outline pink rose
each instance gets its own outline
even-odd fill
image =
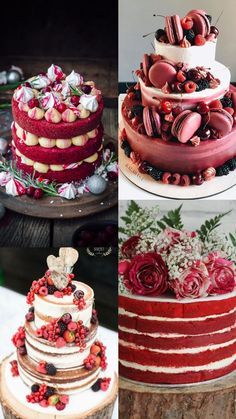
[[[180,275],[179,277],[170,282],[170,286],[176,294],[177,299],[186,298],[193,298],[206,297],[208,294],[208,290],[211,282],[206,267],[203,263],[199,262],[196,266],[185,269]]]
[[[236,287],[236,270],[233,261],[228,260],[221,257],[219,253],[213,252],[206,257],[204,261],[208,270],[211,283],[209,291],[210,295],[223,294],[228,293],[233,291]]]
[[[130,237],[127,241],[126,241],[122,244],[121,251],[122,255],[126,258],[130,258],[134,256],[136,253],[136,248],[140,241],[141,237],[138,235]]]
[[[168,284],[167,285],[168,272],[167,268],[162,258],[159,254],[150,252],[145,254],[136,255],[131,261],[124,275],[124,284],[132,293],[142,295],[157,296],[163,294],[167,290]]]

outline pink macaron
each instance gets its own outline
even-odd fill
[[[174,121],[171,132],[173,136],[177,138],[181,143],[187,143],[194,135],[199,128],[200,128],[202,120],[200,114],[196,112],[193,112],[189,110],[185,110],[178,115]]]
[[[177,45],[178,45],[183,38],[184,37],[183,30],[181,23],[180,17],[177,15],[173,15],[175,16],[166,16],[165,19],[165,23],[166,33],[170,44]]]
[[[149,79],[153,86],[158,88],[162,88],[166,83],[171,83],[175,81],[177,73],[177,70],[175,65],[176,64],[171,61],[167,60],[159,60],[154,63],[151,67],[149,71]]]
[[[211,109],[210,112],[210,119],[208,125],[212,128],[218,133],[218,137],[221,138],[225,136],[231,132],[233,125],[234,121],[233,118],[226,110],[216,108],[218,109]]]
[[[157,111],[153,108],[151,108],[146,106],[143,110],[143,121],[146,132],[148,136],[153,137],[157,137],[160,135],[161,131],[161,120],[160,116]]]
[[[191,17],[193,21],[193,30],[195,34],[196,35],[200,34],[201,35],[204,37],[208,36],[210,33],[210,22],[205,11],[201,9],[195,9],[188,12],[187,16]]]

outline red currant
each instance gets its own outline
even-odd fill
[[[162,101],[160,105],[161,109],[161,110],[164,114],[168,114],[172,111],[173,105],[173,103],[167,100],[163,100],[165,101]]]

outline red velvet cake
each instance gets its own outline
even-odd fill
[[[211,180],[216,176],[223,176],[236,169],[236,133],[235,122],[236,100],[236,89],[230,85],[230,72],[228,68],[215,60],[216,43],[219,32],[215,26],[211,26],[212,17],[202,10],[192,10],[181,20],[178,15],[165,17],[165,30],[160,29],[155,32],[155,53],[144,55],[140,68],[136,72],[138,79],[138,83],[128,89],[127,94],[122,105],[122,121],[121,146],[125,153],[138,167],[141,173],[147,173],[156,180],[168,184],[187,186],[191,184],[200,185],[205,181]]]
[[[219,378],[234,371],[236,367],[236,253],[235,242],[228,237],[224,238],[210,232],[211,227],[218,224],[220,217],[206,221],[198,231],[188,231],[181,228],[181,222],[170,227],[174,220],[178,219],[178,210],[160,219],[159,226],[162,226],[162,231],[155,230],[154,222],[145,230],[141,230],[142,226],[139,221],[139,231],[144,231],[122,242],[119,266],[120,284],[119,309],[119,356],[121,376],[141,383],[175,385],[193,384]],[[146,212],[129,210],[127,216],[137,220],[141,218],[151,221]]]
[[[103,106],[101,91],[97,89],[92,81],[85,82],[81,75],[72,71],[67,77],[59,66],[51,65],[47,72],[31,78],[15,90],[12,101],[12,109],[14,121],[12,128],[13,141],[12,143],[13,155],[17,168],[26,173],[34,174],[43,178],[62,182],[79,181],[93,174],[96,168],[101,164],[102,156],[103,129],[101,121]]]

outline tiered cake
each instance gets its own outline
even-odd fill
[[[160,221],[163,231],[155,234],[154,219],[151,225],[152,230],[131,237],[121,246],[121,259],[119,265],[120,282],[119,313],[119,356],[121,376],[142,383],[175,385],[194,384],[222,377],[236,370],[236,283],[235,248],[229,239],[224,239],[211,234],[210,229],[219,222],[219,217],[207,221],[199,231],[193,232],[168,227],[173,221],[173,214],[165,217]],[[133,214],[131,218],[142,219],[144,214]]]
[[[79,181],[93,174],[102,161],[102,151],[103,129],[101,121],[103,106],[101,91],[96,88],[94,82],[90,81],[85,82],[81,75],[73,71],[67,76],[63,72],[59,66],[51,65],[47,72],[31,78],[16,89],[13,96],[12,107],[14,122],[12,127],[13,143],[13,155],[17,168],[26,173],[33,174],[37,177],[41,177],[59,182]]]
[[[138,167],[141,173],[147,173],[156,180],[160,180],[165,183],[186,186],[191,184],[199,185],[218,176],[226,175],[236,169],[236,133],[235,129],[236,93],[235,88],[230,85],[230,72],[228,68],[215,60],[217,37],[219,32],[217,28],[211,25],[211,18],[204,10],[191,10],[183,20],[177,15],[165,17],[165,30],[160,29],[156,31],[154,44],[155,48],[155,53],[144,55],[140,68],[136,73],[138,77],[137,85],[129,88],[122,106],[122,119],[121,146],[126,154]]]
[[[116,396],[116,385],[114,377],[101,377],[101,372],[107,368],[106,353],[106,348],[98,339],[98,322],[96,312],[93,308],[94,296],[93,290],[86,284],[73,280],[74,275],[69,273],[78,256],[77,250],[68,248],[62,248],[59,253],[60,257],[49,256],[47,260],[49,269],[41,279],[33,282],[27,297],[27,303],[31,305],[23,327],[19,327],[12,340],[17,349],[17,361],[12,357],[6,360],[2,367],[2,386],[0,393],[4,409],[16,411],[22,417],[32,418],[37,414],[41,417],[49,417],[66,408],[67,417],[80,417],[81,412],[93,413],[100,412],[105,407],[104,417],[111,418],[112,406]],[[19,391],[20,399],[15,400],[13,406],[11,400],[13,396],[11,380],[19,379],[17,384]],[[99,393],[91,404],[88,400],[99,391]],[[83,406],[78,405],[79,399]],[[10,376],[10,366],[13,377]],[[102,391],[106,392],[107,399]],[[46,411],[42,416],[42,410]]]

